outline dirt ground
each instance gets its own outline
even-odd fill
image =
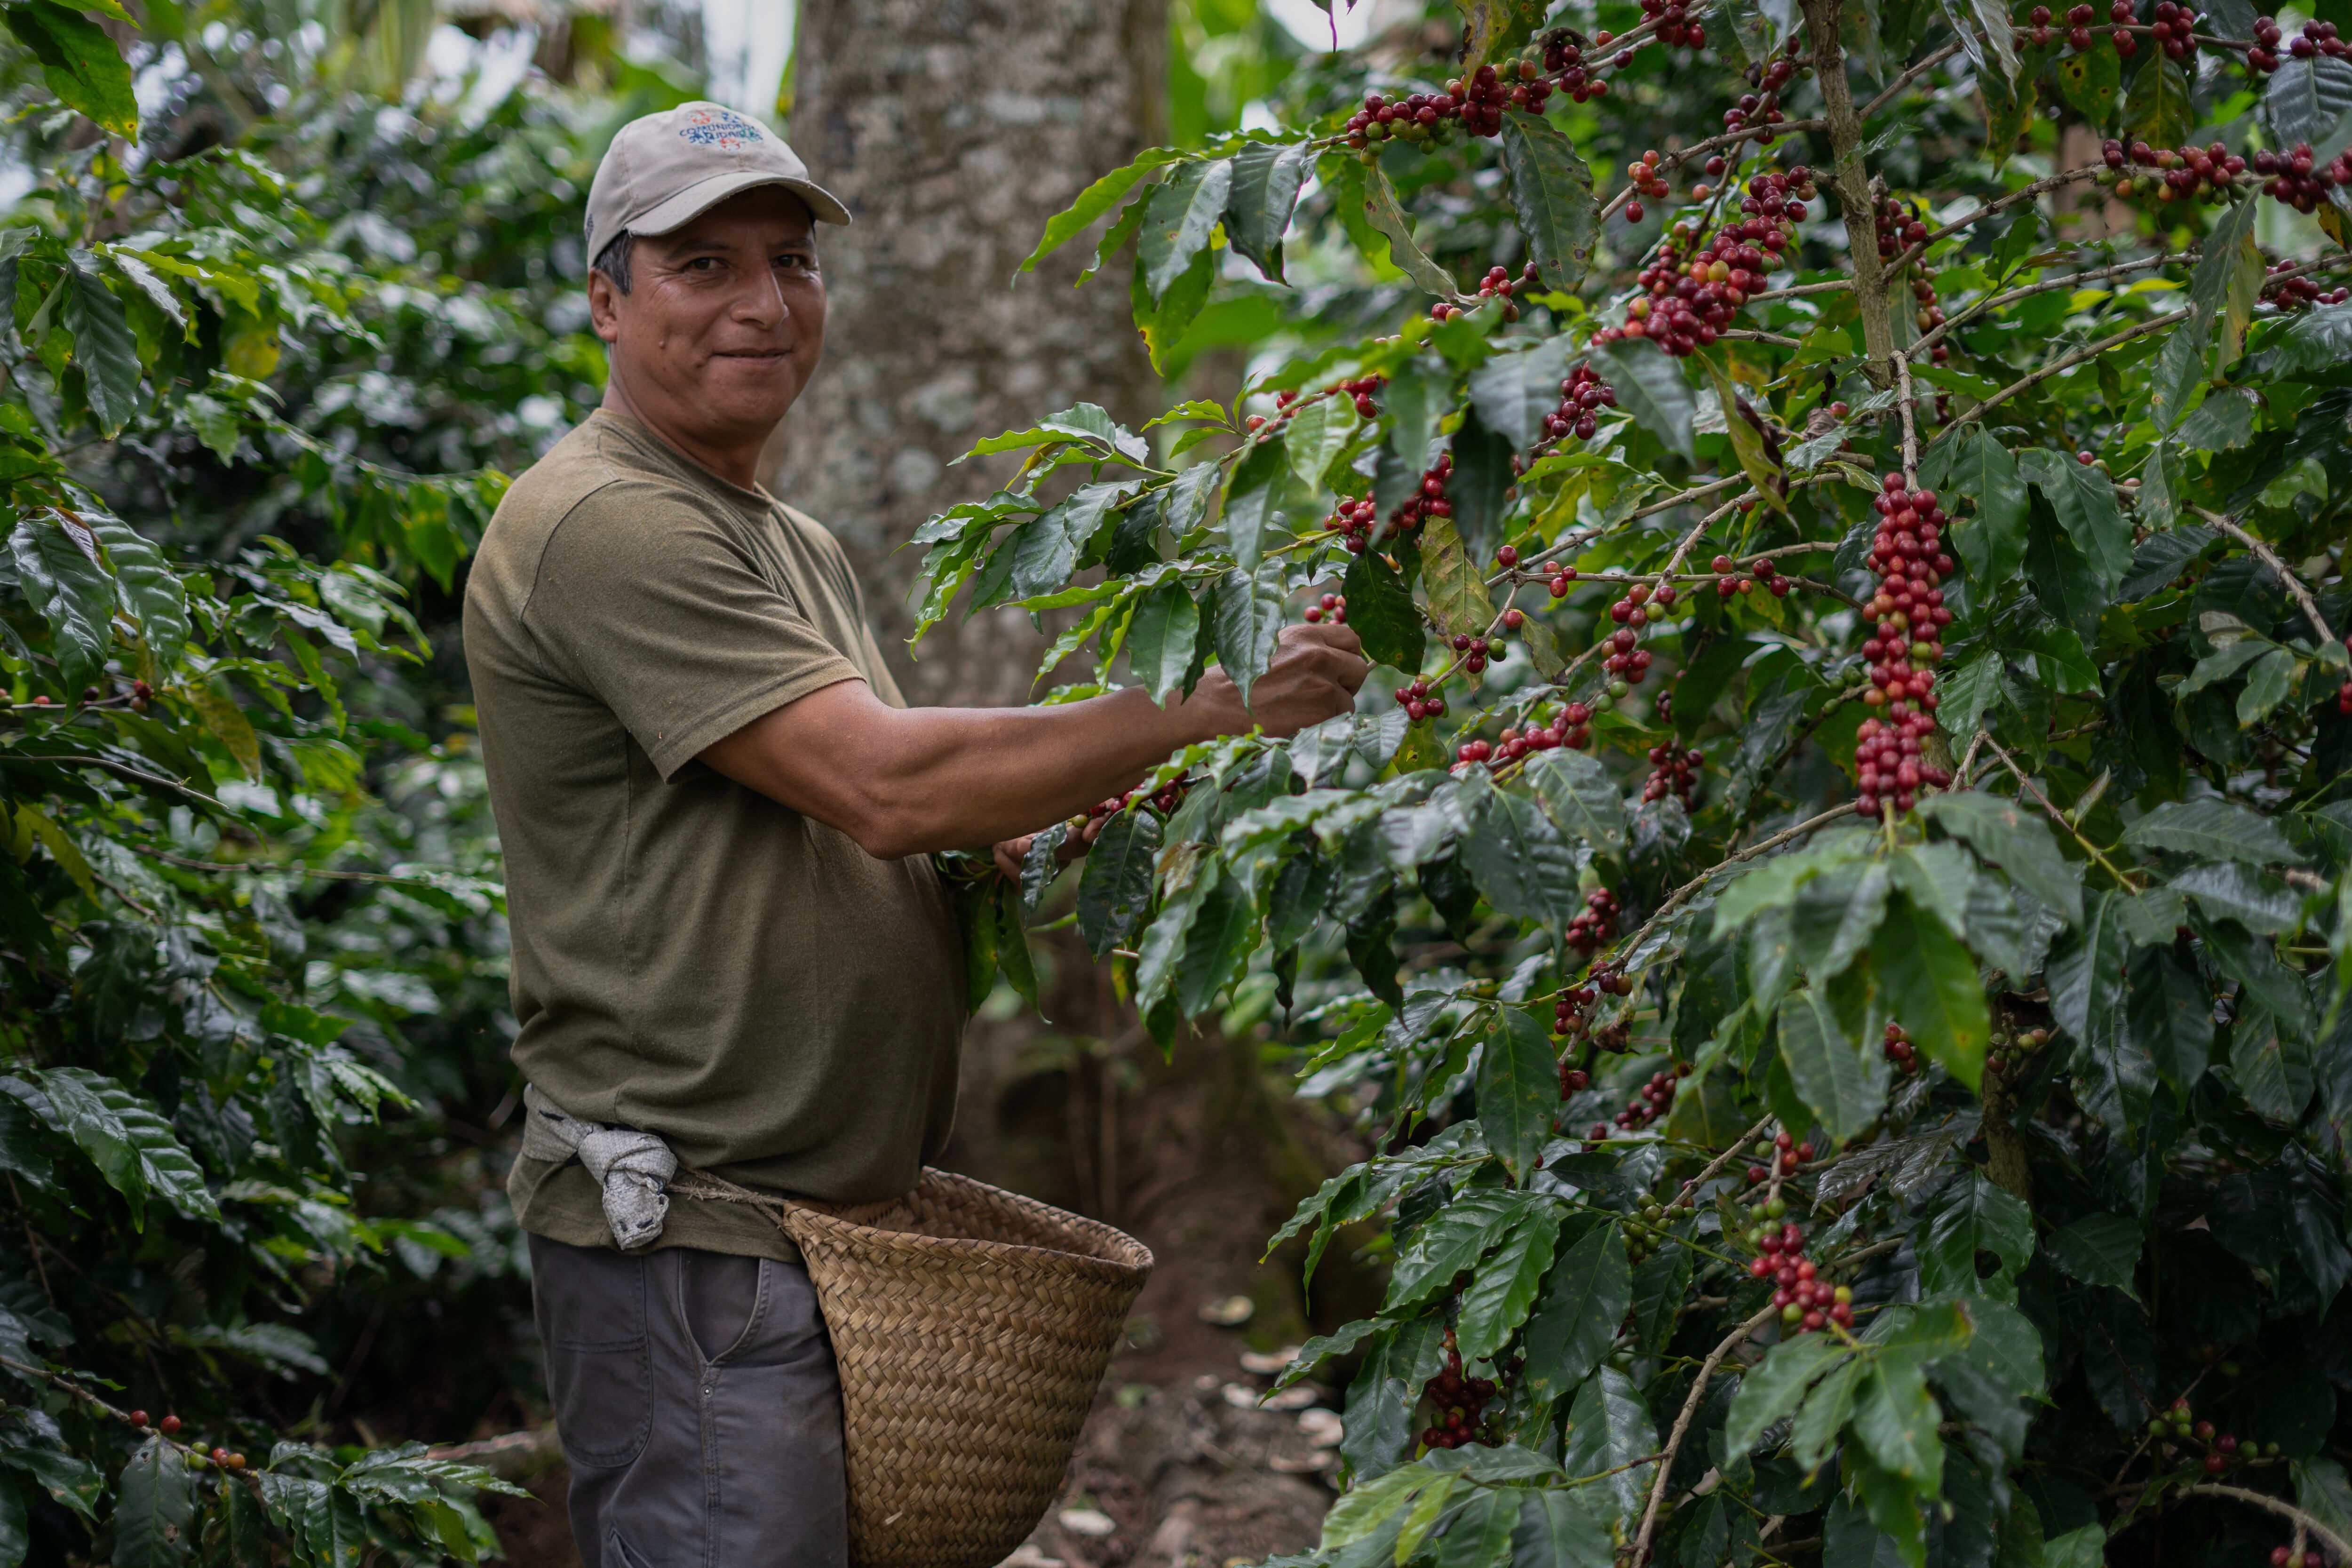
[[[1046,1037],[1010,1023],[980,1031],[968,1052],[957,1142],[940,1163],[1118,1224],[1153,1248],[1157,1265],[1074,1453],[1063,1494],[1004,1568],[1225,1568],[1311,1547],[1330,1501],[1339,1400],[1333,1389],[1303,1387],[1258,1405],[1283,1355],[1307,1336],[1370,1310],[1375,1281],[1334,1245],[1307,1307],[1291,1258],[1258,1261],[1263,1241],[1313,1184],[1359,1154],[1343,1137],[1288,1100],[1286,1084],[1261,1072],[1255,1045],[1191,1037],[1164,1063],[1149,1041]],[[494,1500],[486,1510],[516,1568],[571,1568],[578,1563],[564,1518],[565,1478],[560,1469],[529,1482],[535,1500]],[[1084,1017],[1092,997],[1062,997],[1055,1017]]]

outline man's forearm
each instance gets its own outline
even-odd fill
[[[703,759],[722,773],[847,833],[878,858],[894,858],[943,848],[980,847],[1036,830],[1129,786],[1171,752],[1188,743],[1247,728],[1250,721],[1220,678],[1205,683],[1191,699],[1162,710],[1139,688],[1053,707],[1015,709],[895,709],[882,704],[861,681],[845,681],[774,711],[705,751]]]

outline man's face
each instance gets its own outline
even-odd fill
[[[789,191],[771,186],[744,191],[671,234],[636,238],[632,256],[632,289],[624,296],[601,271],[590,277],[590,303],[596,331],[612,347],[612,369],[638,409],[662,427],[711,446],[760,442],[778,425],[814,374],[823,349],[826,301],[806,205]]]

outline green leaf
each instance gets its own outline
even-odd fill
[[[1790,1439],[1790,1451],[1801,1468],[1809,1471],[1819,1468],[1835,1448],[1837,1437],[1850,1417],[1866,1364],[1856,1358],[1836,1366],[1812,1386],[1799,1409]]]
[[[1538,794],[1564,837],[1584,842],[1599,854],[1623,855],[1627,843],[1627,827],[1622,802],[1604,765],[1582,751],[1558,749],[1540,752],[1526,765],[1526,778]]]
[[[1908,1356],[1890,1355],[1878,1360],[1856,1393],[1853,1429],[1878,1465],[1910,1483],[1924,1496],[1934,1499],[1942,1489],[1943,1446],[1935,1430],[1942,1414],[1927,1388],[1923,1368]]]
[[[2167,58],[2150,58],[2135,77],[2126,94],[2124,110],[2125,137],[2145,139],[2153,146],[2174,147],[2180,145],[2195,128],[2197,118],[2190,100],[2190,81],[2181,67]]]
[[[1889,899],[1886,914],[1872,943],[1876,974],[1892,1013],[1931,1059],[1941,1063],[1953,1077],[1973,1089],[1979,1084],[1990,1030],[1990,1016],[1974,960],[1940,921],[1927,916],[1906,894]]]
[[[1449,1289],[1455,1277],[1499,1242],[1532,1207],[1552,1205],[1552,1199],[1481,1189],[1446,1206],[1413,1230],[1409,1241],[1400,1249],[1382,1310],[1391,1317],[1404,1312]]]
[[[1045,256],[1077,236],[1117,204],[1147,172],[1184,156],[1178,149],[1154,148],[1142,153],[1136,160],[1098,178],[1084,189],[1071,205],[1049,219],[1036,248],[1024,260],[1020,271],[1032,271]]]
[[[29,1524],[23,1490],[14,1480],[0,1479],[0,1568],[16,1568],[24,1560],[31,1545]]]
[[[1236,687],[1246,708],[1256,679],[1269,668],[1283,623],[1284,602],[1277,576],[1255,577],[1237,570],[1226,573],[1217,583],[1211,605],[1213,645],[1223,668]]]
[[[2134,1282],[2142,1248],[2141,1227],[2121,1215],[2095,1212],[2053,1232],[2042,1242],[2042,1250],[2054,1267],[2069,1276],[2090,1284],[2114,1288],[2137,1298]]]
[[[2139,948],[2132,952],[2127,963],[2127,1020],[2132,1037],[2147,1049],[2159,1072],[2183,1100],[2205,1072],[2210,1061],[2214,1031],[2211,994],[2195,965],[2168,945]]]
[[[1453,277],[1435,262],[1415,243],[1409,222],[1397,202],[1395,192],[1384,170],[1375,164],[1365,169],[1364,216],[1374,229],[1387,240],[1393,264],[1424,291],[1450,300],[1460,293]]]
[[[92,681],[102,667],[111,645],[117,587],[96,559],[94,536],[76,521],[54,510],[27,510],[19,518],[9,542],[19,581],[29,602],[49,625],[61,682],[74,695]]]
[[[1784,1340],[1742,1376],[1724,1425],[1724,1452],[1733,1457],[1754,1451],[1768,1427],[1794,1412],[1815,1380],[1848,1352],[1826,1334],[1808,1334]]]
[[[1552,1261],[1562,1210],[1554,1205],[1529,1211],[1505,1238],[1494,1254],[1478,1265],[1470,1286],[1462,1296],[1456,1323],[1458,1350],[1465,1363],[1486,1359],[1498,1353],[1525,1320]]]
[[[2218,795],[2189,801],[2167,801],[2125,829],[2124,842],[2133,848],[2168,850],[2210,859],[2234,859],[2252,865],[2299,864],[2301,859],[2270,820]]]
[[[1528,1321],[1522,1342],[1529,1394],[1538,1400],[1553,1401],[1583,1381],[1607,1352],[1632,1302],[1631,1277],[1622,1234],[1614,1224],[1603,1224],[1588,1230],[1558,1262]]]
[[[74,338],[73,360],[84,372],[86,394],[92,416],[103,434],[110,438],[136,414],[142,371],[137,346],[122,303],[98,275],[70,265],[61,284],[58,324]],[[47,0],[28,0],[29,4],[53,8]],[[1,16],[13,19],[20,9],[13,7]]]
[[[2123,972],[2131,946],[2124,898],[2100,891],[2088,896],[2079,931],[2068,934],[2053,950],[2045,969],[2052,1014],[2056,1022],[2078,1041],[2092,1036],[2094,1020],[2107,1016],[2123,996]]]
[[[140,625],[148,646],[150,680],[177,663],[192,633],[183,584],[153,543],[119,519],[104,511],[91,510],[78,515],[101,545],[111,566],[122,610]]]
[[[1779,1011],[1779,1050],[1798,1094],[1841,1142],[1877,1117],[1885,1094],[1886,1069],[1875,1055],[1850,1045],[1825,994],[1811,988],[1784,996]]]
[[[1690,389],[1676,362],[1655,344],[1643,338],[1594,345],[1589,356],[1593,366],[1614,389],[1619,405],[1670,450],[1689,461],[1695,460],[1695,406]]]
[[[1423,579],[1428,594],[1429,606],[1440,632],[1448,635],[1462,632],[1481,636],[1495,618],[1495,608],[1476,563],[1471,560],[1462,540],[1450,520],[1431,520],[1423,528]]]
[[[1283,242],[1307,170],[1309,150],[1304,143],[1284,144],[1255,142],[1245,145],[1232,160],[1232,176],[1223,220],[1232,247],[1255,264],[1266,279],[1284,282]]]
[[[188,1533],[194,1510],[195,1484],[179,1450],[156,1434],[146,1438],[136,1449],[118,1479],[116,1506],[110,1521],[115,1539],[111,1562],[119,1568],[166,1568],[185,1562],[191,1543]]]
[[[1599,225],[1591,174],[1568,138],[1541,115],[1507,110],[1499,137],[1503,163],[1510,181],[1511,200],[1518,226],[1544,283],[1554,291],[1572,291],[1589,264]]]
[[[1918,805],[1920,813],[1968,844],[1986,861],[2006,871],[2011,882],[2062,914],[2071,924],[2082,920],[2083,901],[2080,870],[2063,858],[2044,818],[2018,802],[1976,792],[1959,792],[1933,796]]]
[[[1293,504],[1301,504],[1304,497],[1319,498],[1325,476],[1334,459],[1345,449],[1361,423],[1350,401],[1336,395],[1316,397],[1294,405],[1294,412],[1286,424],[1284,445],[1298,490],[1294,494]]]
[[[1797,889],[1791,925],[1797,956],[1818,979],[1839,975],[1865,949],[1883,917],[1892,881],[1891,869],[1882,861],[1837,864]]]
[[[1147,810],[1133,807],[1112,816],[1084,860],[1078,892],[1078,928],[1097,961],[1133,940],[1150,903],[1154,866],[1161,837],[1160,821]]]
[[[1501,541],[1507,491],[1513,481],[1513,450],[1508,436],[1489,429],[1473,404],[1449,443],[1454,467],[1447,489],[1453,509],[1452,526],[1461,538],[1470,563],[1485,567]]]
[[[2121,85],[2120,60],[2113,48],[2095,48],[2084,53],[2068,53],[2053,63],[2053,70],[2063,97],[2093,124],[2104,129],[2116,110],[2116,96]]]
[[[1639,1390],[1623,1372],[1605,1364],[1581,1385],[1570,1407],[1569,1434],[1561,1463],[1572,1476],[1582,1478],[1614,1471],[1591,1488],[1606,1497],[1618,1515],[1633,1515],[1643,1506],[1650,1478],[1645,1468],[1633,1463],[1656,1451],[1656,1425]]]
[[[1367,658],[1411,673],[1419,670],[1425,650],[1425,632],[1419,610],[1403,581],[1377,552],[1370,551],[1352,558],[1340,585],[1347,602],[1348,626],[1359,634]]]
[[[2071,456],[2044,448],[2032,448],[2018,456],[2020,469],[2048,500],[2065,531],[2096,574],[2102,594],[2111,598],[2130,569],[2132,555],[2131,530],[2117,510],[2110,480],[2104,472],[2078,462]]]
[[[111,134],[135,142],[139,129],[139,111],[129,67],[112,39],[94,21],[52,0],[16,0],[0,12],[0,19],[41,64],[44,80],[52,95]]]
[[[1520,1498],[1517,1524],[1511,1538],[1509,1562],[1513,1568],[1597,1568],[1612,1561],[1611,1538],[1606,1521],[1599,1517],[1600,1510],[1587,1493],[1552,1489],[1539,1489],[1504,1494]]]
[[[169,1121],[120,1084],[84,1068],[62,1068],[40,1072],[38,1080],[48,1098],[50,1124],[79,1144],[129,1205],[136,1226],[142,1224],[144,1196],[154,1192],[191,1218],[217,1219],[218,1210],[199,1166],[176,1137]]]
[[[1133,679],[1163,708],[1184,686],[1195,655],[1200,626],[1200,609],[1181,578],[1170,578],[1142,595],[1137,604],[1125,645]]]
[[[1150,301],[1157,307],[1176,282],[1207,249],[1212,233],[1222,216],[1230,191],[1234,165],[1227,160],[1198,160],[1181,164],[1153,189],[1139,241],[1139,268]]]
[[[1399,364],[1381,401],[1390,420],[1389,447],[1402,466],[1402,474],[1409,483],[1418,484],[1439,424],[1450,403],[1450,376],[1426,354]]]
[[[2015,460],[1999,440],[1980,426],[1976,426],[1955,456],[1947,488],[1975,501],[1975,514],[1952,531],[1953,545],[1966,564],[1972,581],[1999,584],[2011,579],[2024,561],[2028,500],[2025,483]],[[1972,721],[1954,731],[1965,735],[1975,729]]]
[[[1027,941],[1020,887],[1011,880],[998,879],[992,887],[991,913],[994,927],[992,946],[999,969],[1023,1000],[1034,1010],[1038,1006],[1038,984]]]
[[[2263,110],[2273,136],[2282,139],[2278,144],[2291,148],[2301,142],[2313,143],[2315,151],[2352,110],[2352,62],[2321,55],[2311,59],[2286,58],[2271,76],[2264,97]]]
[[[1255,573],[1263,558],[1266,532],[1283,515],[1291,495],[1291,479],[1283,436],[1277,435],[1255,442],[1233,470],[1223,501],[1223,522],[1237,566],[1243,571]]]
[[[2004,1281],[2025,1265],[2033,1249],[2032,1215],[2022,1201],[1992,1184],[1980,1171],[1969,1166],[1935,1207],[1924,1234],[1916,1235],[1922,1293],[1941,1296],[2011,1295],[2012,1289]],[[1977,1253],[1989,1250],[2000,1261],[2000,1272],[1991,1281],[1978,1278]]]
[[[1540,1026],[1519,1008],[1505,1006],[1486,1037],[1476,1079],[1476,1110],[1487,1147],[1502,1159],[1517,1179],[1524,1183],[1549,1137],[1559,1102],[1558,1068],[1550,1041]]]
[[[1564,335],[1542,340],[1529,347],[1494,355],[1468,376],[1468,395],[1486,428],[1504,437],[1514,449],[1532,447],[1543,436],[1543,420],[1559,407],[1559,384],[1566,374],[1570,340]]]
[[[1775,510],[1786,514],[1789,507],[1781,493],[1786,478],[1766,447],[1761,433],[1743,410],[1741,395],[1712,355],[1702,359],[1725,421],[1727,436],[1737,458],[1750,485]]]
[[[1533,802],[1508,791],[1494,790],[1479,803],[1462,844],[1462,860],[1480,889],[1498,910],[1562,929],[1581,906],[1576,859],[1550,821]]]
[[[1071,576],[1082,552],[1113,510],[1133,490],[1132,483],[1106,482],[1086,485],[1042,514],[1016,529],[1003,548],[1012,550],[1011,595],[1016,598],[1028,598],[1063,587]]]
[[[2284,888],[2268,884],[2268,879],[2253,867],[2239,862],[2207,862],[2194,866],[2176,877],[2168,886],[2193,898],[2210,918],[2232,920],[2250,932],[2256,935],[2283,935],[2296,930],[2302,920],[2302,900]]]

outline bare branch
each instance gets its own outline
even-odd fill
[[[2247,546],[2258,559],[2279,575],[2324,644],[2335,641],[2335,635],[2324,618],[2312,594],[2269,545],[2224,515],[2199,507],[2191,508],[2196,514]]]
[[[1765,1324],[1779,1316],[1781,1309],[1769,1304],[1738,1325],[1710,1353],[1699,1368],[1662,1452],[1644,1513],[1629,1556],[1635,1568],[1645,1563],[1657,1519],[1669,1486],[1674,1460],[1691,1426],[1712,1375],[1729,1353]]]

